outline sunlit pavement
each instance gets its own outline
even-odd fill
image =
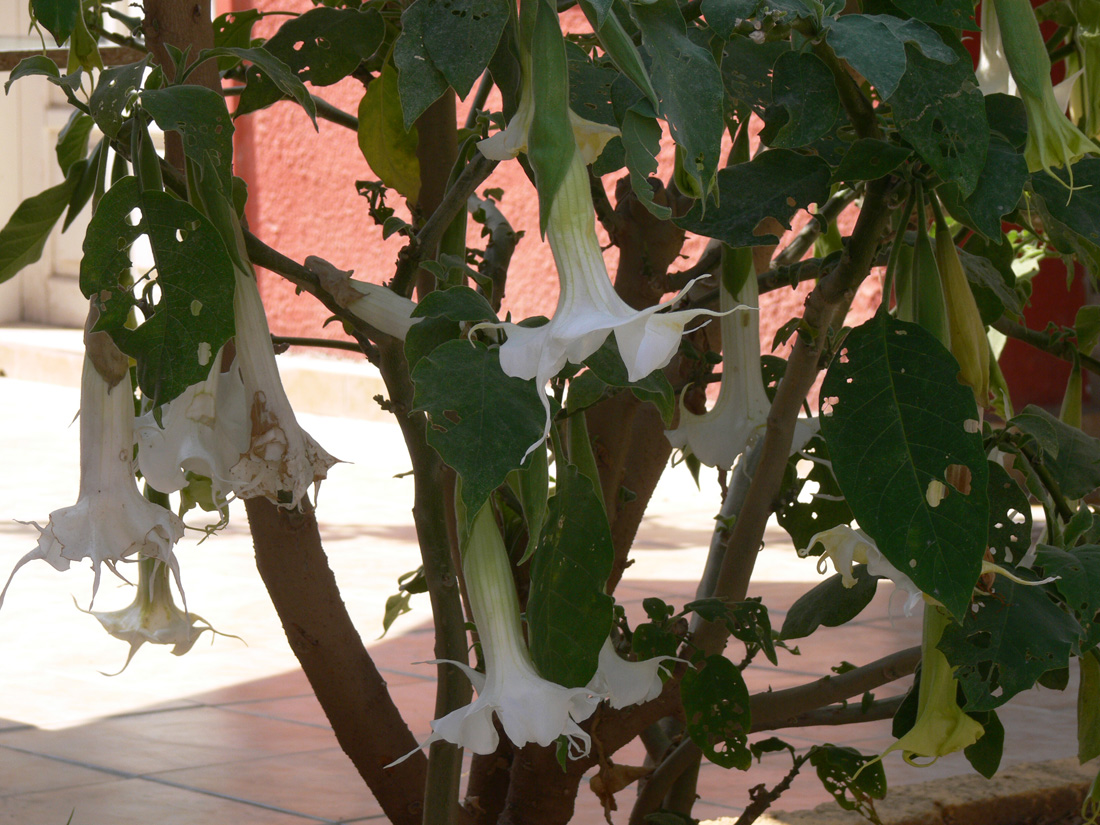
[[[205,634],[186,657],[172,657],[168,649],[143,647],[123,674],[107,677],[124,663],[127,645],[108,636],[94,618],[77,610],[88,607],[92,575],[85,565],[61,574],[38,560],[16,574],[0,616],[0,824],[63,825],[74,810],[73,825],[346,823],[383,819],[379,808],[339,747],[292,654],[254,565],[243,507],[234,505],[230,527],[201,544],[196,530],[177,547],[188,607],[234,638]],[[417,737],[428,735],[435,668],[417,663],[433,657],[427,597],[414,597],[413,610],[379,640],[384,601],[396,588],[396,578],[420,563],[411,524],[412,478],[395,476],[410,469],[395,423],[303,415],[303,423],[330,452],[342,459],[320,490],[318,513],[325,545],[350,613]],[[45,522],[50,511],[75,502],[78,478],[78,392],[73,388],[0,377],[0,574],[2,578],[35,543],[36,529],[19,521]],[[642,615],[641,598],[654,594],[678,606],[693,597],[719,501],[717,485],[707,477],[701,494],[682,467],[668,470],[639,533],[634,563],[616,594],[634,621]],[[753,690],[788,687],[822,675],[843,660],[859,665],[920,641],[920,618],[904,616],[888,582],[868,609],[845,631],[825,630],[800,645],[801,656],[780,652],[779,667],[754,662],[746,674]],[[1005,763],[1066,757],[1075,754],[1076,673],[1066,691],[1031,691],[1001,712],[1006,732]],[[798,560],[781,530],[770,528],[751,595],[763,596],[776,627],[793,601],[819,578],[812,561]],[[747,774],[703,764],[695,817],[733,816],[745,805],[749,786],[779,781],[789,766],[789,757],[770,754]],[[879,753],[892,742],[889,721],[836,728],[797,728],[783,738],[800,749],[825,740]],[[971,770],[960,753],[917,771],[893,754],[886,761],[890,783],[919,782]],[[810,807],[829,798],[811,771],[798,777],[776,807],[791,810]],[[106,572],[94,607],[113,610],[130,602],[131,589]],[[594,794],[582,786],[575,823],[598,823],[603,814]],[[632,787],[620,793],[615,823],[626,822],[634,792]],[[642,750],[636,745],[616,755],[616,761],[641,764]],[[909,680],[874,692],[881,698],[906,690]]]

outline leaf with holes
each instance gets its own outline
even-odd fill
[[[684,229],[718,239],[733,247],[778,244],[779,238],[771,232],[756,229],[766,217],[776,218],[785,228],[790,228],[790,218],[801,208],[806,208],[812,203],[823,204],[828,199],[831,173],[828,164],[821,157],[804,155],[785,149],[774,149],[757,154],[752,161],[725,168],[718,173],[719,206],[710,206],[704,217],[701,205],[697,202],[686,215],[674,221]]]
[[[178,85],[159,90],[148,90],[141,93],[141,104],[163,131],[177,131],[180,135],[185,155],[196,163],[199,169],[212,171],[222,192],[228,197],[232,191],[233,123],[229,115],[223,96],[205,87],[193,85]]]
[[[1049,546],[1040,546],[1035,560],[1045,575],[1060,577],[1053,585],[1077,618],[1084,632],[1080,647],[1083,652],[1100,643],[1100,546],[1088,545],[1073,548],[1068,551]]]
[[[1002,565],[1018,563],[1030,547],[1032,528],[1031,508],[1028,495],[999,462],[990,461],[988,465],[989,475],[988,487],[989,493],[989,526],[988,543],[994,562]]]
[[[96,86],[88,100],[88,109],[100,130],[109,138],[117,138],[122,124],[129,116],[129,110],[134,96],[139,92],[150,58],[146,57],[142,61],[132,64],[109,68],[100,73]]]
[[[796,549],[814,551],[808,546],[809,540],[814,534],[842,524],[849,524],[854,517],[833,474],[826,441],[819,435],[814,435],[801,451],[790,458],[787,473],[793,477],[799,462],[807,460],[812,464],[804,479],[798,478],[786,489],[776,515],[778,523],[790,536]]]
[[[531,655],[540,674],[545,678],[567,687],[581,687],[588,683],[596,671],[599,652],[611,629],[614,600],[604,592],[614,559],[610,529],[603,506],[590,481],[573,464],[558,466],[556,492],[550,500],[542,533],[531,561],[531,582],[527,608]]]
[[[361,62],[372,55],[381,43],[386,30],[382,18],[376,9],[366,7],[362,10],[329,8],[322,6],[310,10],[284,23],[274,35],[263,44],[263,48],[283,63],[303,82],[308,82],[314,86],[328,86],[341,80],[356,70]],[[237,112],[242,114],[262,109],[284,98],[284,91],[271,76],[254,67],[247,72],[247,84],[240,98]]]
[[[874,806],[874,799],[884,799],[886,792],[886,777],[881,761],[864,755],[853,748],[827,744],[812,747],[809,756],[810,764],[814,766],[822,785],[834,798],[841,809],[858,811],[864,818],[876,823],[880,822]]]
[[[1065,497],[1079,500],[1100,486],[1100,441],[1065,423],[1047,411],[1034,405],[1028,405],[1023,411],[1009,421],[1010,425],[1035,439],[1040,448],[1039,461],[1053,476]]]
[[[707,759],[722,767],[746,770],[752,765],[752,755],[747,745],[747,737],[751,729],[751,715],[748,689],[740,671],[731,661],[720,655],[708,657],[702,670],[687,669],[681,684],[681,696],[685,714],[688,735],[700,748]]]
[[[906,45],[907,68],[893,95],[888,99],[899,133],[944,180],[958,182],[961,197],[968,197],[974,191],[985,163],[990,135],[983,96],[977,85],[969,56],[954,35],[943,35],[960,57],[950,66],[928,57],[912,45]]]
[[[705,198],[710,191],[718,165],[721,139],[724,129],[722,114],[723,87],[721,74],[711,53],[688,37],[683,17],[675,0],[655,0],[647,4],[633,3],[628,5],[641,31],[643,46],[653,60],[649,73],[660,103],[660,114],[667,122],[671,135],[684,154],[684,169]]]
[[[977,611],[968,611],[962,625],[951,623],[945,630],[938,646],[950,663],[967,699],[964,709],[969,712],[995,709],[1022,691],[1031,688],[1044,673],[1066,666],[1082,632],[1081,626],[1047,595],[1043,587],[1025,586],[998,577],[994,594],[976,599]]]
[[[823,382],[821,428],[828,443],[835,476],[859,524],[894,567],[908,575],[921,590],[939,600],[956,618],[964,615],[986,548],[988,521],[988,470],[972,391],[958,381],[959,366],[953,356],[925,329],[880,313],[847,335]]]
[[[510,14],[507,0],[419,0],[426,6],[420,19],[423,42],[434,65],[461,97],[465,98],[493,55]]]
[[[873,599],[877,589],[878,578],[867,574],[865,565],[860,564],[853,567],[854,587],[844,587],[841,574],[835,574],[800,597],[792,606],[788,612],[780,633],[780,638],[785,640],[803,638],[812,634],[819,626],[838,627],[855,618]]]
[[[136,178],[126,176],[103,196],[87,230],[80,276],[80,288],[87,298],[97,298],[104,310],[98,328],[107,330],[123,352],[137,359],[137,380],[143,393],[158,404],[170,401],[188,387],[208,377],[212,358],[234,333],[233,299],[235,282],[232,264],[218,230],[190,204],[159,190],[140,191]],[[160,290],[142,324],[133,330],[125,325],[135,301],[129,281],[130,247],[141,235],[147,236],[155,265],[152,283]],[[127,218],[134,209],[140,210],[141,218],[133,226]]]
[[[427,441],[462,478],[462,498],[470,518],[478,512],[491,492],[504,482],[509,472],[521,467],[527,447],[542,438],[545,414],[533,381],[507,377],[500,366],[498,350],[464,340],[451,340],[421,358],[411,375],[414,385],[413,411],[426,411],[428,418]]]
[[[721,70],[726,96],[726,109],[731,112],[739,105],[748,104],[758,116],[762,116],[772,101],[772,69],[779,58],[790,50],[790,44],[784,41],[767,41],[758,44],[747,37],[735,35],[727,42],[722,55]]]

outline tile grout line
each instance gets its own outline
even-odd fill
[[[228,794],[206,789],[198,788],[164,779],[152,774],[134,776],[134,778],[194,793],[200,794],[279,813],[295,816],[322,825],[339,825],[340,820],[335,820],[319,817],[257,801],[245,799]]]

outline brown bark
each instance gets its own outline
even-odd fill
[[[495,753],[484,755],[474,755],[472,759],[467,789],[463,806],[471,818],[471,825],[496,825],[503,811],[510,781],[510,772],[513,761],[513,745],[502,735]]]
[[[406,725],[348,615],[321,544],[316,518],[311,508],[304,512],[281,509],[261,497],[245,501],[255,549],[257,568],[277,610],[289,642],[333,728],[339,742],[379,802],[390,821],[396,825],[419,825],[422,813],[421,798],[428,762],[420,751],[388,771],[384,766],[418,748],[418,743]]]
[[[455,94],[449,90],[429,107],[416,122],[418,138],[417,153],[421,176],[421,183],[417,207],[423,219],[429,218],[442,201],[447,188],[449,177],[457,156],[457,128]],[[417,277],[417,293],[420,298],[435,288],[435,277],[425,270],[420,270]],[[426,260],[435,256],[435,250],[423,250]]]

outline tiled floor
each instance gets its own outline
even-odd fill
[[[70,595],[87,607],[91,577],[84,568],[61,574],[36,561],[17,573],[0,617],[0,824],[63,825],[73,812],[73,825],[268,825],[381,821],[381,811],[340,749],[289,649],[253,566],[243,512],[236,512],[226,532],[199,545],[191,537],[178,549],[189,606],[220,629],[245,639],[217,638],[176,659],[163,649],[142,648],[124,674],[105,677],[125,660],[125,644],[106,636],[95,620],[74,610]],[[409,518],[412,482],[394,475],[408,469],[393,425],[307,417],[306,424],[329,450],[353,463],[338,465],[322,489],[318,512],[331,561],[352,616],[417,737],[427,735],[434,689],[431,666],[414,664],[433,657],[424,597],[379,641],[381,608],[398,575],[418,565]],[[11,519],[44,521],[50,510],[71,503],[76,487],[77,428],[68,426],[77,405],[75,390],[0,379],[0,570],[4,574],[34,544],[35,530]],[[638,559],[616,594],[634,620],[641,614],[641,598],[654,594],[678,605],[693,597],[692,577],[702,569],[716,493],[699,494],[683,470],[671,470],[656,497],[639,539]],[[844,659],[859,664],[919,642],[919,618],[905,618],[885,586],[851,632],[825,630],[801,645],[801,656],[781,652],[778,667],[754,662],[747,674],[752,689],[783,688],[813,679]],[[1064,692],[1031,692],[1005,710],[1006,762],[1062,757],[1075,753],[1075,685]],[[788,606],[818,578],[811,563],[798,560],[777,531],[770,536],[751,595],[763,596],[778,627]],[[751,784],[777,782],[789,764],[782,755],[769,755],[748,774],[703,765],[696,817],[734,816],[744,804]],[[888,721],[851,727],[795,729],[784,737],[798,748],[826,740],[878,753],[891,743]],[[921,771],[906,767],[895,754],[886,763],[891,783],[916,782],[970,770],[958,754]],[[777,807],[808,808],[828,799],[815,777],[802,774]],[[95,608],[117,608],[131,599],[107,574]],[[582,786],[575,823],[603,821],[595,795]],[[623,791],[616,823],[625,822],[634,792]],[[898,684],[876,692],[883,697],[906,687]],[[640,758],[636,746],[619,758]]]

